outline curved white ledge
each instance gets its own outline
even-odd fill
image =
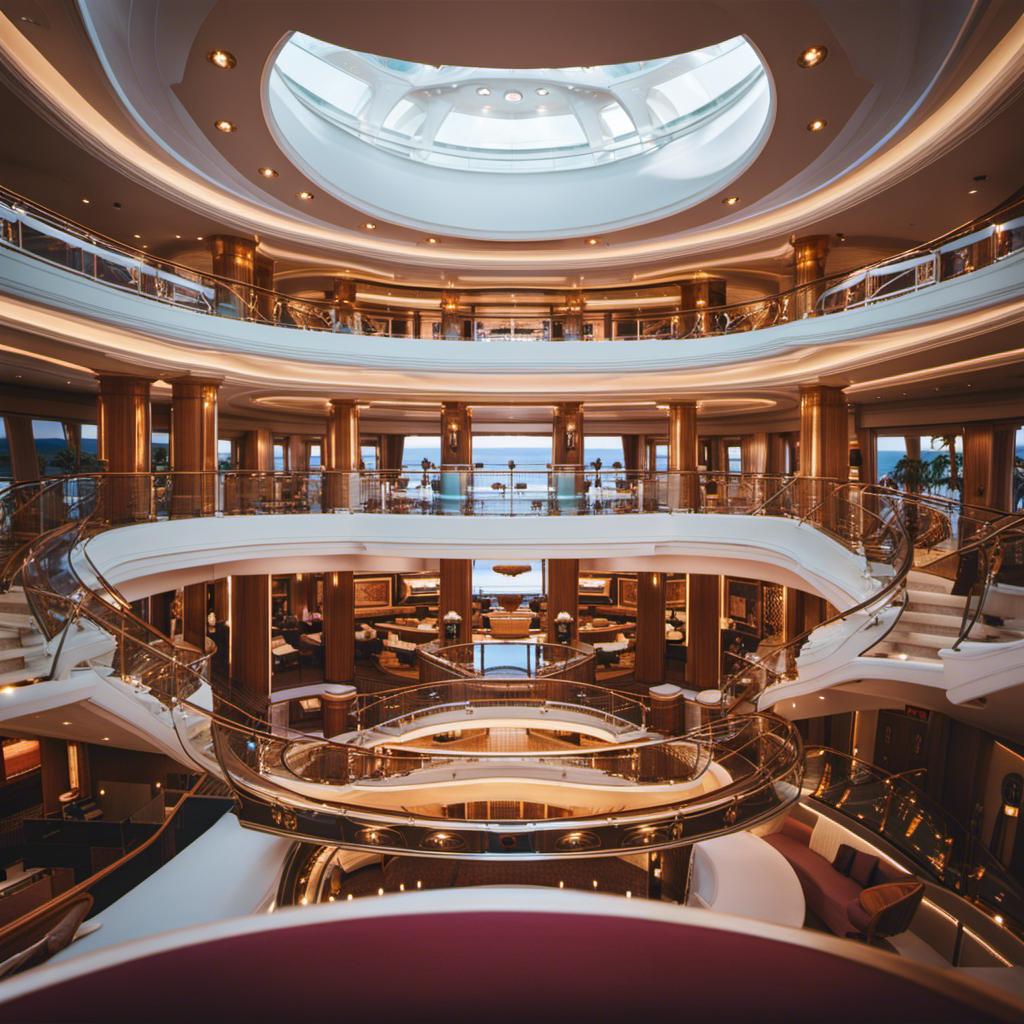
[[[88,542],[88,553],[99,571],[129,600],[225,575],[325,571],[415,571],[436,568],[440,558],[518,559],[531,558],[579,558],[581,569],[601,568],[611,571],[687,572],[755,577],[816,593],[842,610],[860,602],[882,585],[869,575],[865,560],[812,526],[781,517],[678,513],[607,516],[515,517],[412,516],[328,514],[271,515],[176,520],[123,527],[99,535]]]
[[[623,395],[623,374],[631,393],[663,393],[671,384],[710,392],[757,380],[761,386],[798,380],[812,370],[815,374],[922,350],[1024,321],[1023,251],[980,270],[909,295],[846,312],[801,320],[757,331],[699,339],[601,343],[585,342],[503,344],[364,336],[302,330],[202,314],[111,287],[19,251],[5,248],[0,249],[0,323],[85,349],[128,359],[133,365],[163,373],[193,371],[215,373],[234,383],[257,383],[296,393],[352,392],[355,369],[363,395],[399,394],[432,392],[443,386],[448,394],[562,394],[567,383],[551,375],[576,376],[584,393]]]

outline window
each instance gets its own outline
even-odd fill
[[[234,450],[232,440],[222,438],[217,440],[217,451],[218,469],[223,470],[230,470],[234,468]]]

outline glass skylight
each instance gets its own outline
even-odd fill
[[[282,45],[272,68],[272,87],[282,87],[310,113],[370,146],[424,164],[483,172],[572,170],[648,154],[703,128],[764,85],[767,72],[756,52],[742,36],[673,57],[592,67],[512,69],[424,65],[345,49],[296,32]]]

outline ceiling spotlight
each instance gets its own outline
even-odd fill
[[[586,244],[591,246],[595,246],[599,244],[599,239],[595,237],[587,238],[587,242]]]
[[[539,96],[547,96],[549,93],[549,89],[541,87],[536,89],[536,94]]]
[[[364,230],[371,231],[376,230],[377,226],[374,222],[364,222],[359,226]]]
[[[34,25],[41,28],[41,23],[31,17],[27,15],[21,15],[19,19],[22,22]]]
[[[725,205],[733,206],[739,203],[740,200],[738,196],[730,196],[722,200]]]
[[[310,200],[314,198],[313,193],[304,190],[295,193],[296,197],[305,200]]]
[[[266,178],[273,178],[278,176],[278,172],[270,167],[261,167],[257,170],[259,174]]]
[[[197,236],[197,241],[202,241],[204,240],[204,236]]]
[[[227,70],[235,67],[237,63],[236,59],[233,54],[225,50],[219,49],[213,49],[207,53],[207,58],[212,64],[218,68]]]
[[[91,201],[87,198],[83,198],[82,201],[83,204],[87,204],[87,206],[90,202]]]
[[[509,90],[504,95],[504,99],[509,102],[514,103],[520,102],[523,98],[523,94],[519,91],[515,90]]]
[[[180,239],[183,237],[179,234],[176,234],[175,237],[176,239]]]
[[[491,92],[489,88],[485,86],[481,86],[476,89],[477,95],[482,96],[489,96]]]
[[[822,130],[828,125],[828,121],[825,119],[817,119],[810,122],[807,126],[807,130],[811,132],[817,132]]]
[[[977,194],[978,190],[976,189],[972,189],[970,190],[969,190],[968,194],[971,195]]]
[[[226,133],[237,132],[237,126],[233,123],[225,119],[220,119],[215,122],[215,127],[219,130]]]
[[[823,46],[813,46],[804,50],[797,58],[797,62],[800,67],[810,69],[820,64],[826,59],[828,52],[827,47]]]

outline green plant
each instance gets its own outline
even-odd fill
[[[930,481],[927,463],[920,459],[915,459],[904,456],[894,466],[890,475],[896,487],[907,492],[920,493],[925,490]]]
[[[70,447],[66,447],[53,453],[48,464],[59,470],[60,475],[68,475],[99,471],[103,471],[104,463],[94,454]],[[46,467],[45,461],[41,461],[41,473]]]

